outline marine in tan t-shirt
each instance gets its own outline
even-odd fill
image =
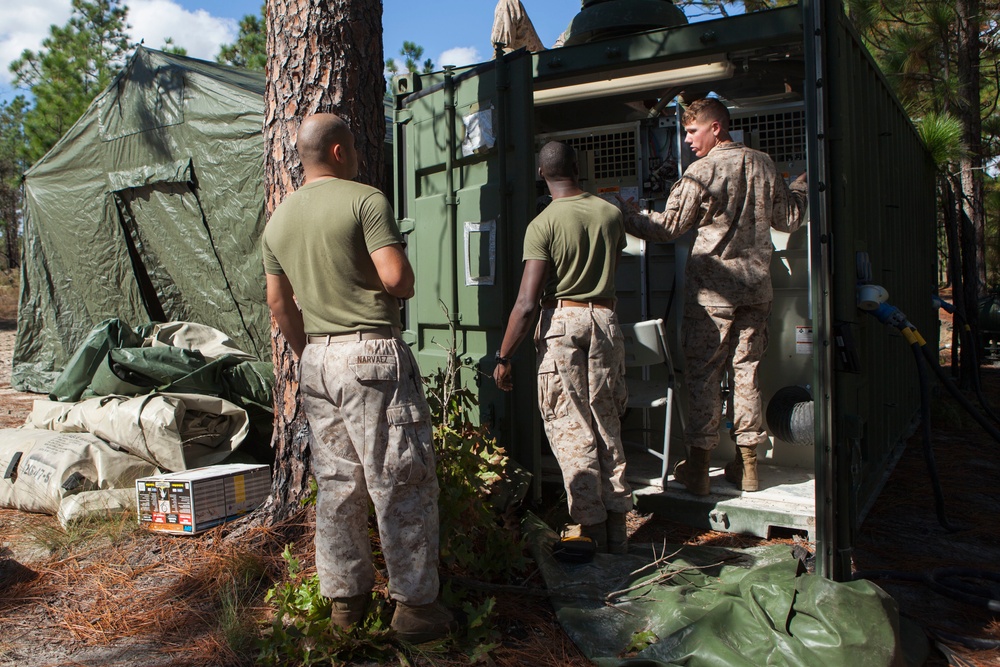
[[[625,464],[620,421],[628,395],[624,377],[624,341],[614,309],[615,272],[625,238],[620,212],[612,205],[583,191],[579,186],[575,152],[565,144],[550,141],[539,153],[539,170],[554,200],[527,228],[524,245],[525,267],[519,291],[498,355],[494,378],[500,390],[512,390],[512,374],[508,360],[528,333],[541,308],[535,335],[538,370],[538,399],[546,436],[561,469],[573,525],[570,530],[595,540],[600,551],[627,552],[626,514],[632,508],[631,491],[624,477]]]

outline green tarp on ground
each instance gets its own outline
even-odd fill
[[[630,665],[704,667],[798,667],[817,664],[826,667],[902,667],[908,664],[900,637],[898,608],[893,598],[868,581],[839,583],[807,573],[785,544],[742,550],[713,547],[683,547],[676,551],[663,545],[633,545],[628,556],[597,555],[591,563],[567,565],[552,558],[551,547],[559,537],[543,522],[529,513],[522,523],[525,537],[543,576],[559,621],[567,634],[589,659],[602,666]],[[926,653],[926,640],[919,640],[914,654]],[[922,662],[920,656],[909,664]]]
[[[123,71],[51,150],[26,173],[23,254],[17,340],[13,360],[12,386],[22,390],[49,393],[57,376],[97,323],[112,318],[130,322],[192,321],[208,325],[228,334],[238,347],[264,362],[270,358],[270,340],[258,239],[263,228],[263,75],[138,47]],[[111,347],[128,347],[124,340]]]

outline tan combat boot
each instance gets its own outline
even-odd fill
[[[590,539],[595,543],[596,553],[608,553],[608,539],[607,522],[601,522],[602,523],[584,525],[580,524],[572,524],[566,527],[562,532],[562,536],[567,538],[582,537]]]
[[[390,625],[399,638],[412,644],[419,644],[443,638],[456,630],[458,626],[451,612],[438,601],[423,605],[411,605],[397,601],[395,611]]]
[[[709,465],[711,451],[706,449],[691,447],[687,459],[679,462],[674,469],[674,479],[684,485],[688,491],[694,495],[703,496],[710,494]]]
[[[366,616],[370,594],[364,594],[343,598],[331,598],[331,624],[345,629],[350,626],[360,624]]]
[[[628,553],[628,536],[626,520],[626,514],[618,512],[608,512],[607,525],[607,549],[608,553],[620,555]]]
[[[759,486],[757,472],[757,464],[756,445],[750,446],[737,446],[734,461],[727,464],[724,470],[724,475],[727,480],[744,491],[753,492],[758,490]]]

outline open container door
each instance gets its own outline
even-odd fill
[[[528,466],[534,475],[536,496],[540,493],[538,464],[541,438],[535,401],[534,359],[530,344],[523,346],[513,361],[514,392],[500,392],[492,381],[493,361],[520,283],[522,243],[525,228],[535,214],[536,202],[532,100],[532,58],[526,51],[519,51],[467,69],[451,69],[428,75],[410,74],[394,79],[395,208],[416,276],[415,296],[407,303],[405,339],[412,345],[424,376],[447,365],[451,348],[465,364],[459,380],[479,395],[479,420],[490,428],[511,456]]]
[[[802,0],[807,77],[805,90],[809,148],[811,293],[814,321],[814,334],[817,573],[838,580],[850,579],[853,536],[878,495],[904,445],[920,405],[917,372],[908,346],[901,336],[858,308],[857,286],[870,282],[880,284],[888,291],[890,303],[903,311],[936,350],[938,322],[931,304],[937,278],[934,164],[906,113],[848,21],[839,0]]]

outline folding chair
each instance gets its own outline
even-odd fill
[[[627,384],[629,392],[628,407],[646,409],[665,408],[662,446],[652,446],[647,429],[644,438],[644,450],[661,460],[661,483],[665,488],[668,473],[670,441],[676,379],[674,367],[666,339],[664,324],[661,318],[622,326],[625,344],[625,367],[645,367],[642,374],[645,379],[627,378]],[[661,364],[665,367],[666,380],[648,379],[650,368]],[[683,429],[683,416],[679,414]]]

